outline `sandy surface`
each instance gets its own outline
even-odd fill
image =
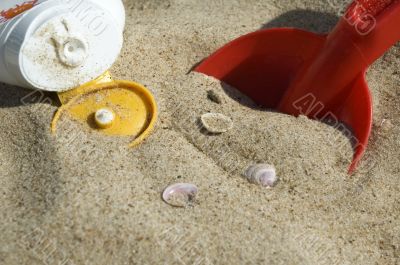
[[[368,162],[353,176],[345,174],[352,154],[351,145],[341,133],[328,126],[302,117],[296,118],[262,110],[238,92],[210,78],[197,74],[187,74],[194,65],[224,43],[245,33],[265,27],[294,26],[325,33],[335,24],[337,10],[326,1],[299,0],[293,1],[220,0],[214,1],[180,0],[126,1],[127,19],[125,37],[126,41],[121,57],[112,70],[117,78],[137,81],[145,85],[155,94],[160,110],[160,117],[155,131],[147,141],[135,149],[125,149],[123,140],[110,139],[85,131],[79,126],[63,127],[56,136],[50,134],[49,125],[57,104],[53,98],[27,96],[31,92],[6,85],[0,86],[0,219],[0,264],[297,264],[400,264],[400,223],[399,219],[400,163],[400,131],[399,48],[394,48],[369,70],[368,79],[374,98],[374,131],[366,157]],[[193,207],[183,209],[170,207],[160,199],[164,187],[177,182],[195,183],[199,189],[198,200]],[[275,188],[267,189],[248,183],[241,175],[249,165],[259,162],[274,164],[281,179]],[[198,118],[206,112],[219,112],[232,118],[235,127],[225,134],[211,136],[198,129]],[[213,90],[221,99],[221,105],[207,99],[207,90]]]

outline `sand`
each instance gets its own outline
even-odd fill
[[[124,48],[119,60],[111,70],[115,78],[134,80],[147,86],[155,95],[160,111],[156,129],[148,140],[135,149],[125,149],[126,139],[107,138],[84,130],[79,124],[63,126],[54,137],[50,132],[50,121],[58,106],[54,95],[30,95],[30,91],[2,84],[0,88],[0,217],[0,264],[310,264],[400,264],[399,178],[400,166],[400,104],[398,47],[393,48],[368,71],[368,79],[374,99],[374,129],[364,164],[356,173],[350,176],[346,172],[352,153],[351,146],[346,137],[332,127],[302,117],[296,118],[263,110],[235,90],[200,74],[188,73],[194,65],[224,43],[245,33],[267,27],[294,26],[318,32],[327,32],[336,22],[338,9],[325,1],[252,1],[141,0],[125,1],[127,16]],[[195,205],[187,208],[176,208],[163,203],[161,192],[169,185],[178,182],[195,183],[200,190]],[[241,174],[253,163],[266,163],[275,165],[280,180],[272,190],[249,183]],[[221,113],[233,119],[234,129],[220,135],[209,135],[198,127],[198,117],[207,112]],[[209,99],[209,89],[221,98],[219,104]]]

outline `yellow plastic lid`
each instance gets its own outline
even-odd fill
[[[78,121],[88,128],[110,136],[129,136],[135,139],[128,145],[131,147],[138,145],[150,134],[154,127],[157,117],[157,107],[153,96],[150,91],[140,84],[130,81],[113,80],[108,72],[99,78],[75,89],[67,92],[58,93],[60,100],[63,105],[59,108],[54,117],[51,126],[52,133],[56,133],[57,125],[62,115],[66,113],[74,120]]]

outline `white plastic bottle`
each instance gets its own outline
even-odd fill
[[[122,0],[0,0],[0,82],[24,87],[49,91],[65,91],[78,86],[97,77],[110,68],[118,56],[123,45],[123,32],[125,21],[125,12]]]

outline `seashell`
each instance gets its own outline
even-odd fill
[[[178,183],[170,186],[165,189],[162,195],[163,200],[168,204],[172,206],[179,207],[184,207],[191,206],[195,202],[196,196],[198,192],[198,188],[194,184],[182,183]]]
[[[233,128],[233,123],[232,119],[222,114],[218,113],[206,113],[201,116],[201,120],[202,124],[207,131],[211,133],[217,134],[224,133],[228,131]]]
[[[276,170],[274,166],[266,164],[256,164],[249,167],[244,174],[244,175],[248,181],[254,184],[260,185],[264,187],[274,187],[276,183],[278,180],[278,178],[276,174]]]
[[[384,119],[381,122],[380,127],[382,131],[386,133],[391,131],[393,128],[393,123],[390,121],[392,120]]]

